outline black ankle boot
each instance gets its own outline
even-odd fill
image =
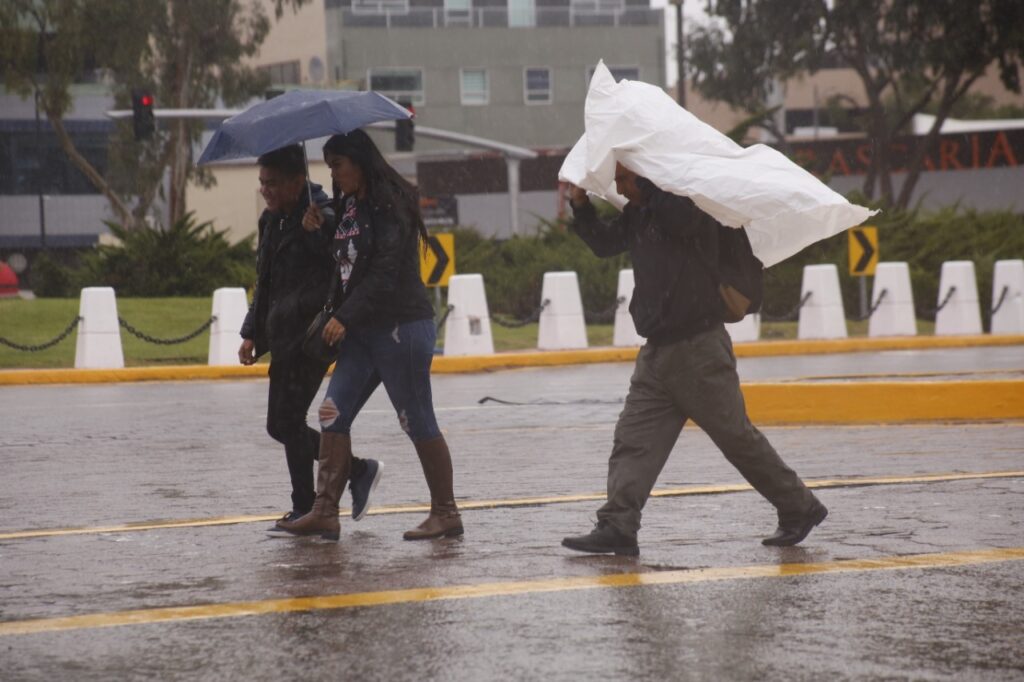
[[[774,534],[762,540],[762,544],[768,546],[793,546],[804,540],[814,527],[820,524],[828,516],[828,509],[816,499],[811,507],[803,515],[784,519],[780,516],[778,528]]]
[[[572,536],[564,538],[562,542],[563,546],[577,551],[600,554],[613,553],[617,555],[635,556],[639,554],[639,550],[636,538],[620,531],[605,521],[599,521],[591,533],[580,536]]]

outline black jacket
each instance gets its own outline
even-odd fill
[[[336,229],[331,250],[335,261],[339,263],[339,278],[343,281],[335,298],[336,309],[333,316],[347,327],[389,328],[402,323],[433,318],[434,312],[421,278],[419,256],[419,235],[412,218],[393,206],[372,206],[366,201],[356,201],[354,197],[344,198],[336,208]]]
[[[628,203],[616,219],[606,224],[599,219],[593,206],[588,203],[574,211],[572,230],[584,240],[597,256],[608,257],[629,250],[632,259],[635,284],[630,310],[637,332],[652,343],[668,343],[689,337],[711,328],[722,321],[720,297],[715,279],[707,263],[716,263],[718,258],[717,222],[697,207],[690,199],[669,193],[651,186],[644,206]]]
[[[252,303],[241,330],[241,337],[254,340],[257,357],[269,351],[274,355],[296,351],[300,346],[306,329],[325,302],[334,266],[329,249],[334,220],[329,198],[318,184],[311,184],[313,199],[326,215],[321,229],[309,233],[302,226],[302,218],[309,204],[307,195],[304,191],[298,207],[286,215],[275,214],[265,210],[259,220],[259,240],[257,250],[257,280]]]

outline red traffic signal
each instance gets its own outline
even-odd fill
[[[133,89],[132,94],[133,125],[134,135],[136,140],[140,140],[147,139],[152,136],[155,131],[155,117],[153,109],[154,101],[153,97],[149,92],[138,89]]]

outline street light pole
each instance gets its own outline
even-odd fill
[[[676,6],[676,53],[677,75],[677,100],[680,105],[685,108],[686,104],[685,77],[685,61],[683,35],[684,35],[683,26],[683,10],[684,0],[672,0],[672,4]]]

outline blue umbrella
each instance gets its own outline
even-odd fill
[[[258,156],[262,154],[291,144],[335,134],[345,134],[374,122],[412,118],[412,112],[387,97],[372,91],[291,90],[270,100],[253,105],[249,109],[226,120],[216,132],[204,150],[197,163],[201,165],[215,161]],[[307,193],[309,189],[307,160]]]

